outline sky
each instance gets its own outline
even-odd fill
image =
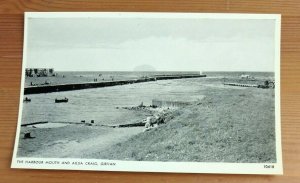
[[[275,41],[275,20],[242,19],[212,19],[188,18],[184,19],[156,18],[29,18],[27,26],[27,44],[26,67],[30,67],[53,68],[57,71],[132,71],[136,68],[142,65],[147,65],[152,67],[159,71],[274,71]]]

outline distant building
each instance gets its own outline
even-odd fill
[[[242,79],[250,79],[252,77],[249,75],[244,74],[239,77]]]
[[[25,76],[28,77],[42,77],[53,76],[54,74],[54,69],[52,68],[26,68],[25,71]]]

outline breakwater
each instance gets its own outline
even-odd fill
[[[188,75],[157,75],[154,77],[150,77],[138,79],[128,80],[113,81],[103,82],[98,82],[78,83],[70,84],[50,85],[36,86],[28,87],[24,88],[24,94],[32,94],[47,93],[65,91],[77,90],[84,89],[93,88],[106,87],[119,85],[132,84],[137,83],[154,81],[161,80],[176,79],[191,78],[202,77],[206,77],[206,75],[195,74],[195,75],[190,74]]]
[[[234,86],[245,87],[258,87],[258,85],[254,84],[249,84],[235,83],[224,83],[224,85]]]
[[[192,103],[190,102],[178,101],[162,100],[154,99],[152,100],[152,104],[153,106],[162,107],[183,107],[188,105]]]
[[[176,79],[190,78],[201,77],[206,77],[206,75],[194,74],[185,74],[181,75],[154,75],[155,80],[161,80]]]
[[[34,122],[23,124],[20,125],[23,127],[30,126],[31,125],[44,124],[48,123],[48,121],[42,121],[38,122]]]

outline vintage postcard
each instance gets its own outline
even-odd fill
[[[282,174],[280,107],[280,32],[281,16],[273,14],[213,14],[191,13],[95,13],[25,13],[24,49],[18,125],[11,168],[119,171],[154,172],[252,174]]]

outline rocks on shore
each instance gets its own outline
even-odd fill
[[[144,126],[145,128],[143,131],[145,132],[157,127],[162,124],[165,123],[167,114],[169,113],[170,109],[171,108],[164,108],[153,105],[147,106],[145,106],[142,101],[142,103],[141,104],[137,106],[127,107],[116,107],[116,109],[122,109],[140,111],[149,111],[151,116],[149,116],[141,122],[126,124],[118,125],[118,127],[131,127]]]

